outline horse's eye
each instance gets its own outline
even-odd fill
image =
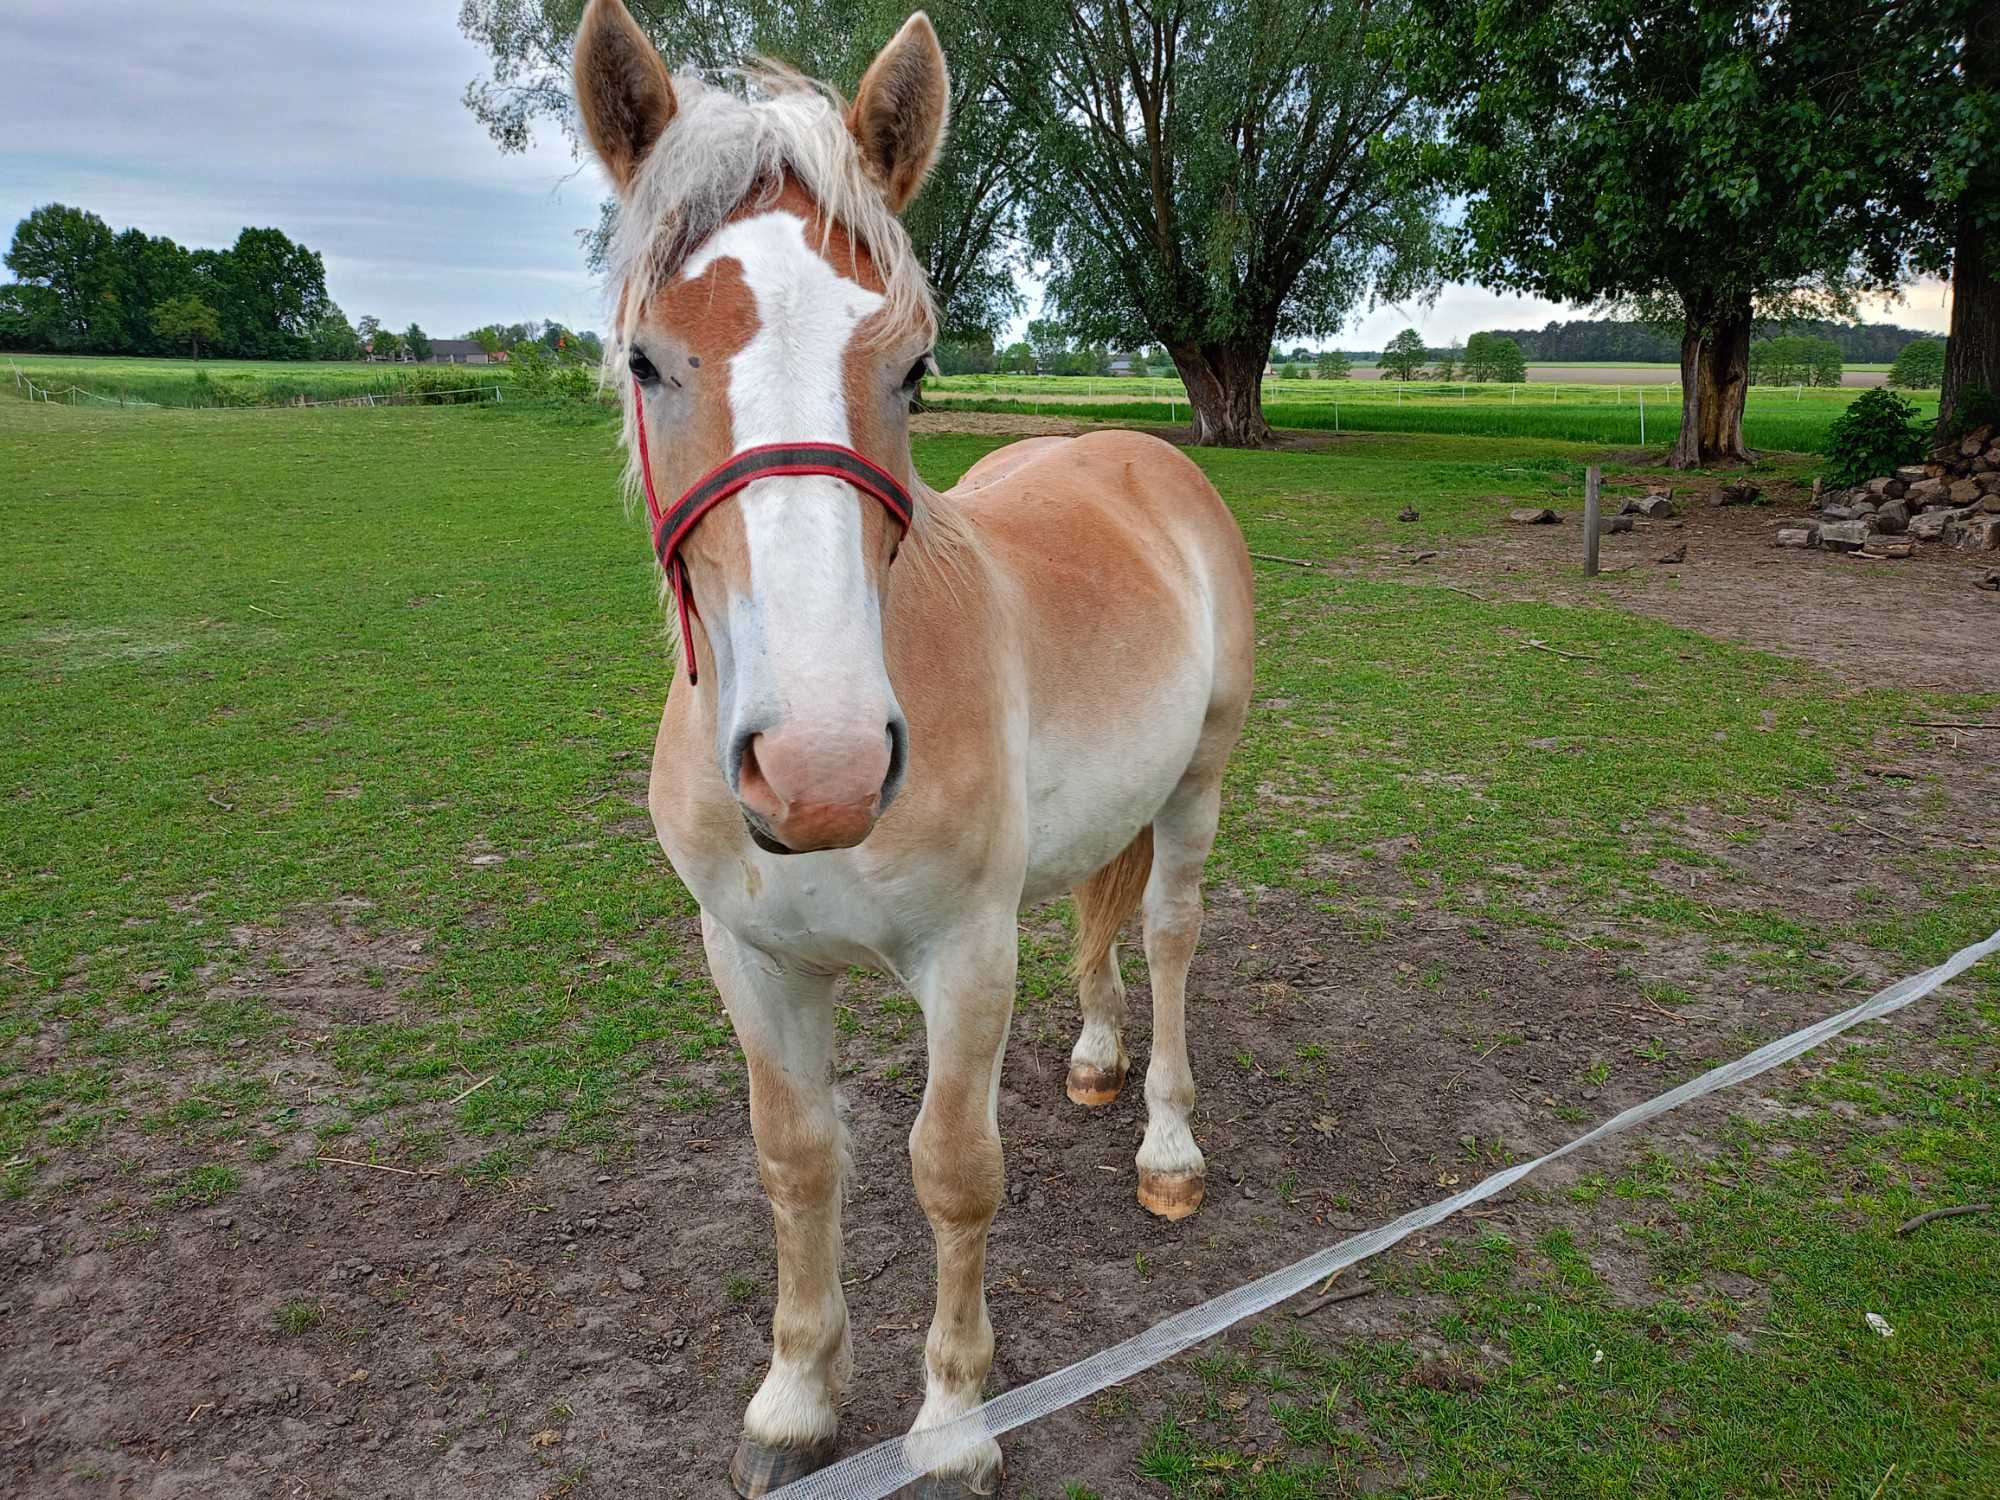
[[[632,375],[643,384],[650,385],[657,383],[660,378],[659,373],[648,357],[636,348],[629,351],[628,364]]]
[[[931,354],[927,353],[913,364],[903,380],[903,390],[913,391],[921,382],[929,370],[932,359]]]

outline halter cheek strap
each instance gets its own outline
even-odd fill
[[[768,444],[740,450],[695,481],[668,510],[663,510],[656,494],[650,461],[641,386],[634,378],[634,413],[640,462],[655,551],[675,600],[689,683],[698,678],[689,622],[697,613],[685,565],[678,554],[681,544],[707,512],[757,480],[782,476],[823,475],[841,480],[877,500],[908,531],[915,509],[909,493],[891,474],[848,446],[822,442]]]

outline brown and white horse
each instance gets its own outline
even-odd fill
[[[685,591],[684,652],[657,738],[649,799],[660,843],[700,906],[709,966],[747,1059],[754,1143],[776,1226],[779,1272],[770,1369],[748,1407],[731,1478],[749,1496],[815,1469],[830,1458],[850,1352],[839,1221],[846,1146],[831,1080],[836,985],[849,965],[884,971],[913,992],[927,1024],[928,1079],[910,1143],[915,1193],[935,1232],[937,1279],[918,1432],[978,1405],[994,1347],[983,1290],[986,1238],[1004,1186],[996,1099],[1015,990],[1018,913],[1068,890],[1077,898],[1082,1029],[1069,1065],[1069,1097],[1090,1107],[1115,1099],[1127,1072],[1116,936],[1141,905],[1155,1017],[1136,1193],[1151,1212],[1177,1218],[1200,1206],[1205,1164],[1193,1138],[1183,991],[1201,920],[1200,876],[1217,828],[1220,785],[1252,689],[1252,584],[1241,533],[1198,467],[1156,438],[1116,432],[1023,441],[988,455],[945,495],[926,490],[912,470],[906,413],[936,331],[922,272],[897,216],[917,191],[946,129],[946,65],[929,20],[915,14],[874,61],[849,108],[793,74],[759,73],[742,94],[670,73],[618,0],[592,0],[576,41],[576,87],[583,123],[622,200],[612,246],[618,349],[632,376],[627,431],[632,483],[649,496],[713,495],[713,471],[748,452],[810,455],[795,467],[768,463],[661,547],[673,592]],[[990,1440],[946,1463],[942,1493],[989,1493],[999,1481],[1000,1452]]]

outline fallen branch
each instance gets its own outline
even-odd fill
[[[1477,593],[1469,589],[1448,583],[1441,586],[1447,589],[1459,593],[1479,602],[1490,602],[1486,596]]]
[[[447,1102],[447,1107],[454,1106],[492,1082],[497,1075],[488,1075],[464,1090]]]
[[[900,1248],[895,1251],[879,1266],[873,1271],[863,1276],[842,1282],[843,1287],[853,1287],[869,1283],[883,1275],[905,1252]]]
[[[436,1177],[442,1175],[438,1169],[408,1169],[356,1159],[325,1155],[315,1156],[315,1161],[362,1167],[385,1172],[416,1177]]]
[[[1304,1319],[1331,1305],[1368,1296],[1380,1290],[1378,1284],[1364,1283],[1321,1296],[1294,1312],[1294,1319]]]
[[[1907,727],[1934,727],[1979,730],[2000,730],[2000,722],[1956,721],[1903,721]]]
[[[1306,569],[1314,569],[1317,565],[1311,561],[1284,556],[1252,551],[1248,555],[1254,559],[1290,565]]]
[[[1858,826],[1907,848],[1922,849],[1923,845],[1871,824],[1857,816],[1853,820]]]
[[[1598,660],[1598,656],[1568,652],[1551,646],[1538,639],[1530,638],[1523,643],[1526,647],[1540,650],[1567,660]]]
[[[1990,1203],[1977,1203],[1935,1209],[1918,1215],[1899,1225],[1894,1232],[1896,1237],[1903,1237],[1925,1224],[1937,1220],[1993,1212],[1994,1205]]]

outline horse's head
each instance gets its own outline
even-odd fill
[[[791,75],[763,75],[757,101],[669,72],[619,0],[592,0],[578,34],[574,76],[583,123],[621,198],[611,249],[620,357],[630,366],[628,437],[636,477],[650,481],[664,506],[731,457],[765,445],[832,445],[853,450],[910,489],[907,402],[928,360],[935,326],[922,273],[897,216],[915,194],[943,136],[947,106],[945,62],[928,18],[915,14],[866,71],[850,109]],[[864,839],[896,794],[907,757],[906,723],[883,662],[883,596],[904,526],[891,509],[841,477],[811,473],[759,477],[699,517],[674,551],[690,594],[690,660],[712,701],[719,765],[759,845],[778,853],[849,847]]]

